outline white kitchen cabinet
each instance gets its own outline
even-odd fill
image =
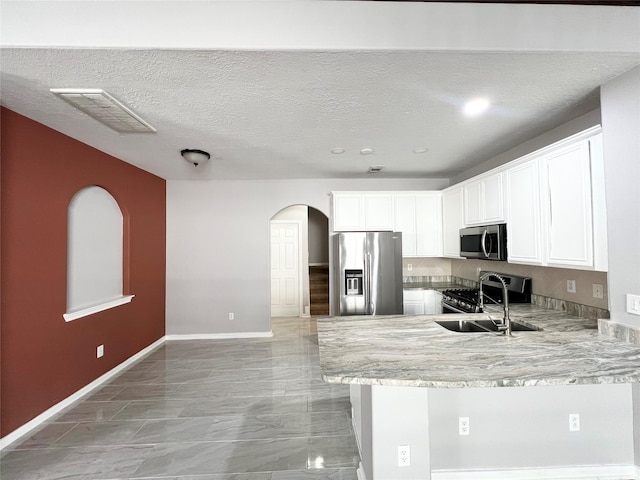
[[[424,290],[405,289],[403,292],[403,305],[404,315],[424,315],[425,311]]]
[[[394,199],[394,231],[398,231],[402,232],[402,249],[403,257],[415,257],[417,253],[416,196],[409,194],[397,194]]]
[[[606,271],[607,266],[606,210],[604,194],[604,179],[601,138],[597,128],[593,128],[526,156],[510,164],[504,172],[507,218],[508,262],[557,267]]]
[[[390,194],[365,193],[357,192],[335,192],[332,196],[333,231],[391,231],[393,228],[393,196]]]
[[[503,189],[502,172],[482,175],[464,185],[464,221],[466,225],[479,225],[500,223],[504,221],[504,199]]]
[[[403,257],[430,257],[442,255],[442,217],[441,196],[440,192],[418,193],[398,193],[394,195],[394,231],[402,231],[403,243]]]
[[[593,266],[593,227],[591,173],[591,162],[588,140],[575,144],[544,156],[541,161],[545,191],[545,222],[547,229],[546,264],[556,266],[574,266],[589,267]]]
[[[425,315],[441,314],[442,310],[441,301],[442,295],[439,291],[433,290],[427,290],[405,289],[403,293],[404,295],[403,306],[405,315]]]
[[[439,193],[428,193],[416,195],[416,239],[417,249],[416,256],[421,257],[438,257],[442,256],[442,213],[441,194]]]
[[[443,191],[442,196],[442,208],[443,216],[442,220],[443,254],[446,257],[460,258],[460,249],[459,230],[464,227],[463,212],[463,188],[458,186],[456,187],[451,187]]]
[[[504,172],[506,208],[508,215],[507,221],[508,259],[509,263],[519,263],[537,265],[541,265],[543,261],[541,231],[542,227],[541,218],[539,165],[537,160],[533,159],[512,167]]]

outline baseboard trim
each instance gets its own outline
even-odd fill
[[[640,468],[633,465],[610,465],[606,466],[585,466],[550,468],[522,469],[496,470],[448,470],[432,471],[431,480],[536,480],[551,479],[555,480],[584,478],[585,479],[619,480],[639,477]]]
[[[229,333],[207,334],[170,334],[165,336],[166,340],[210,340],[231,339],[254,338],[269,338],[274,336],[272,330],[267,332],[241,332]]]
[[[71,395],[56,404],[4,437],[0,438],[0,451],[1,451],[16,441],[20,439],[57,414],[106,382],[134,363],[146,356],[166,342],[166,337],[162,337],[150,345],[129,358]]]

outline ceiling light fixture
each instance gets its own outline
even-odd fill
[[[343,148],[335,148],[331,150],[332,155],[333,154],[337,154],[336,155],[345,153],[345,149]]]
[[[374,153],[374,150],[371,148],[363,148],[360,150],[360,154],[363,155],[369,155]]]
[[[422,154],[427,152],[428,150],[427,148],[423,147],[415,147],[413,151],[414,154]]]
[[[481,114],[487,110],[490,104],[488,99],[484,98],[477,98],[469,101],[464,107],[464,111],[465,115],[470,116],[476,116]]]
[[[196,167],[200,164],[205,162],[210,159],[210,154],[205,151],[197,149],[182,149],[181,152],[182,157],[187,161],[191,163]]]
[[[63,99],[85,113],[107,126],[120,133],[155,133],[156,129],[106,91],[99,89],[52,88],[50,91]]]
[[[372,174],[376,174],[381,172],[380,171],[384,168],[384,165],[373,165],[369,167],[368,173]]]

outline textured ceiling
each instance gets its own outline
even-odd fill
[[[386,165],[379,177],[449,177],[598,106],[598,86],[638,64],[638,54],[606,53],[515,53],[396,51],[344,51],[338,52],[145,50],[125,49],[1,49],[2,105],[166,179],[366,178],[369,165]],[[49,92],[52,87],[104,88],[157,128],[158,134],[122,135],[93,120]],[[493,106],[483,117],[469,119],[460,112],[463,102],[479,94],[490,98]],[[179,158],[182,148],[196,148],[210,151],[213,160],[196,168]],[[358,152],[365,147],[374,149],[375,154],[364,156]],[[346,150],[341,156],[329,153],[336,146]],[[424,155],[412,153],[417,146],[429,149]]]

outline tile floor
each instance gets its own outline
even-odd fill
[[[355,480],[359,458],[351,426],[348,386],[324,384],[320,378],[315,319],[273,319],[274,338],[206,341],[169,341],[106,385],[59,415],[30,437],[6,450],[0,460],[0,477],[4,480],[88,480],[129,479],[212,480]]]

